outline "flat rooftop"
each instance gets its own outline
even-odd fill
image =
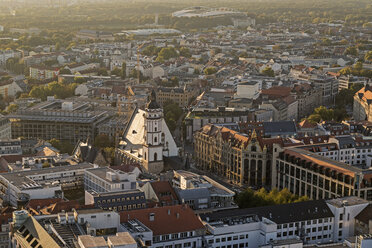
[[[24,189],[25,184],[30,184],[35,186],[36,187],[41,187],[42,185],[43,184],[38,183],[28,177],[46,174],[50,174],[64,172],[69,172],[73,170],[80,170],[85,169],[94,168],[94,165],[89,163],[79,163],[81,164],[74,165],[62,166],[46,168],[43,169],[29,170],[13,172],[3,173],[0,176],[1,177],[8,181],[16,187]]]
[[[340,207],[347,206],[351,206],[363,204],[367,204],[369,203],[368,201],[358,197],[354,196],[347,196],[349,197],[345,197],[333,199],[327,200],[327,203],[340,208]]]

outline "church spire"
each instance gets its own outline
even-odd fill
[[[152,90],[152,91],[149,97],[149,100],[146,107],[148,109],[160,109],[160,107],[156,100],[156,95],[155,90]]]

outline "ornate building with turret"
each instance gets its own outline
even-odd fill
[[[158,174],[164,169],[164,157],[171,157],[178,156],[178,149],[170,131],[165,122],[163,115],[163,110],[157,102],[154,90],[151,94],[144,110],[139,109],[135,109],[124,132],[123,139],[121,142],[116,154],[119,161],[123,163],[139,163],[146,172]]]
[[[242,134],[227,128],[211,124],[207,124],[194,135],[194,145],[196,164],[199,169],[216,174],[225,178],[230,182],[241,186],[245,185],[259,187],[271,185],[271,180],[272,148],[274,143],[283,144],[283,138],[262,138],[254,131],[249,135]]]

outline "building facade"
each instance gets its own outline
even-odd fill
[[[174,88],[168,87],[159,87],[157,90],[157,100],[162,107],[165,103],[169,101],[176,103],[180,108],[187,107],[190,103],[191,99],[197,95],[197,91],[193,89],[189,89],[185,87],[184,88],[178,87],[172,87]]]
[[[272,173],[272,188],[282,189],[287,188],[294,194],[301,196],[307,196],[311,199],[327,199],[345,196],[349,196],[354,195],[371,202],[372,198],[372,171],[369,169],[363,169],[357,166],[350,165],[340,162],[331,159],[317,154],[304,149],[296,148],[282,148],[278,145],[274,145]]]
[[[254,131],[250,136],[239,133],[223,127],[210,124],[205,126],[195,134],[194,138],[195,160],[198,168],[215,174],[223,177],[235,184],[241,185],[260,186],[270,185],[271,171],[271,160],[269,146],[275,141],[280,142],[280,139],[264,139],[260,137]]]
[[[8,118],[0,114],[0,140],[7,139],[11,139],[11,123]]]

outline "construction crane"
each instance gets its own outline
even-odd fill
[[[137,83],[139,86],[140,82],[140,49],[145,45],[144,43],[140,45],[137,48]]]

